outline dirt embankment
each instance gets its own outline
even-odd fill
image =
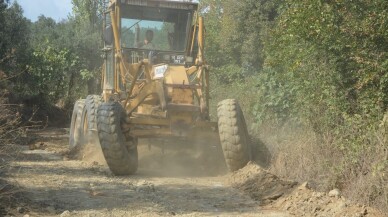
[[[230,175],[229,181],[233,187],[238,189],[247,194],[255,200],[260,202],[266,208],[284,211],[295,216],[317,216],[321,217],[334,216],[342,217],[385,216],[384,214],[372,208],[360,205],[354,204],[342,196],[339,190],[335,189],[329,192],[317,192],[311,189],[308,183],[299,184],[295,182],[287,180],[283,180],[261,168],[256,163],[249,163],[246,167]]]
[[[139,148],[140,160],[140,168],[136,175],[128,177],[113,177],[105,164],[99,162],[100,158],[86,159],[92,152],[88,151],[85,155],[81,155],[82,160],[76,160],[69,158],[67,143],[66,131],[55,129],[35,133],[36,138],[30,146],[17,146],[20,153],[16,159],[12,162],[10,170],[6,173],[7,177],[2,179],[10,185],[19,186],[20,192],[14,200],[4,208],[0,215],[15,216],[156,216],[270,216],[274,217],[293,216],[384,216],[371,208],[353,205],[340,195],[331,195],[310,190],[307,185],[300,185],[294,182],[280,179],[255,164],[251,163],[241,170],[231,174],[227,174],[222,166],[215,166],[213,161],[207,161],[207,156],[198,151],[176,144],[165,144],[161,146],[154,146],[150,149],[146,140]]]

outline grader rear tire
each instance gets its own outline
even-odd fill
[[[124,113],[124,112],[120,104],[116,103],[108,102],[110,103],[102,103],[98,110],[97,122],[98,128],[98,134],[100,141],[101,146],[105,159],[110,169],[114,175],[129,175],[133,174],[137,171],[138,165],[137,138],[136,140],[135,138],[128,142],[125,137],[121,129],[121,117]]]
[[[245,166],[251,159],[251,147],[250,140],[245,121],[242,111],[237,101],[233,99],[228,99],[220,102],[217,109],[218,121],[219,133],[221,145],[223,150],[224,156],[227,166],[230,171],[235,171]]]
[[[85,100],[81,99],[83,100],[80,100],[76,101],[72,114],[70,129],[69,142],[69,146],[70,150],[80,147],[82,143],[83,138],[82,125],[81,126],[82,119],[82,115],[85,109]]]
[[[99,105],[103,102],[101,96],[95,95],[88,95],[85,101],[85,107],[84,111],[82,115],[82,119],[81,123],[83,134],[84,135],[82,143],[83,145],[88,144],[95,144],[96,146],[100,146],[98,137],[97,128],[97,113]]]

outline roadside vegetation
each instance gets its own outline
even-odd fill
[[[272,162],[270,169],[278,175],[300,181],[307,181],[320,190],[338,188],[355,201],[387,210],[388,204],[388,54],[388,2],[384,0],[331,1],[281,0],[201,0],[202,13],[206,21],[206,58],[211,68],[213,111],[217,102],[226,98],[236,98],[241,102],[251,133],[262,140],[271,152]],[[94,93],[98,93],[101,67],[101,15],[102,1],[84,0],[73,0],[73,13],[65,20],[58,22],[41,15],[35,23],[23,17],[23,9],[16,3],[10,4],[6,1],[0,1],[0,96],[6,99],[3,104],[13,104],[12,111],[22,123],[29,120],[34,113],[37,121],[50,122],[59,110],[69,115],[76,99]],[[15,120],[6,118],[4,123]]]
[[[224,0],[202,0],[202,8],[207,21],[207,52],[209,64],[213,66],[213,98],[233,96],[242,102],[252,133],[261,138],[272,152],[271,170],[281,176],[300,181],[308,181],[321,190],[339,188],[350,198],[362,203],[376,206],[386,210],[388,206],[387,174],[388,170],[388,130],[387,126],[388,90],[388,2],[383,0],[351,1],[337,1],[271,0],[267,1],[245,0],[240,1]]]

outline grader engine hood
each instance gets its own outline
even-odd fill
[[[194,105],[194,92],[190,83],[186,68],[184,66],[174,65],[160,64],[152,67],[152,71],[151,74],[153,78],[154,82],[162,82],[167,106],[167,115],[170,119],[170,128],[172,135],[180,136],[184,135],[192,129],[193,117],[194,113],[199,113],[199,107]]]
[[[160,64],[152,67],[152,76],[154,80],[163,80],[163,82],[167,96],[169,102],[175,104],[193,105],[193,92],[190,88],[190,82],[184,66],[172,66],[165,64]]]
[[[172,103],[189,104],[193,104],[193,93],[190,89],[190,82],[186,70],[185,66],[163,64],[159,64],[152,67],[151,75],[153,80],[162,80],[169,98]]]
[[[171,103],[178,104],[185,104],[192,105],[193,103],[193,93],[191,89],[186,88],[189,84],[189,80],[185,70],[184,66],[170,66],[167,71],[165,75],[164,81],[168,96],[171,100]]]

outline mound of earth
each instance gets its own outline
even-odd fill
[[[349,217],[356,217],[373,216],[377,217],[386,216],[372,208],[364,206],[358,205],[353,204],[342,196],[338,195],[331,195],[330,193],[320,192],[316,192],[310,189],[306,185],[302,185],[295,189],[289,194],[281,198],[272,204],[271,203],[271,207],[286,211],[293,215],[298,216],[311,216],[324,217],[328,216]]]
[[[249,195],[249,196],[255,200],[260,201],[262,205],[267,204],[281,197],[285,194],[291,192],[293,188],[297,185],[297,182],[283,180],[276,176],[266,171],[256,164],[250,161],[247,166],[231,174],[229,178],[229,182],[233,187],[238,189]]]
[[[327,193],[323,192],[317,192],[311,189],[310,188],[307,182],[299,185],[295,182],[284,180],[263,169],[254,163],[249,163],[247,166],[238,171],[237,171],[230,175],[229,180],[232,186],[244,192],[254,199],[260,201],[262,205],[266,208],[286,211],[292,215],[299,216],[310,216],[325,217],[330,216],[347,217],[345,216],[353,217],[374,216],[378,217],[383,216],[387,216],[372,208],[355,204],[354,204],[341,195],[338,190]]]

